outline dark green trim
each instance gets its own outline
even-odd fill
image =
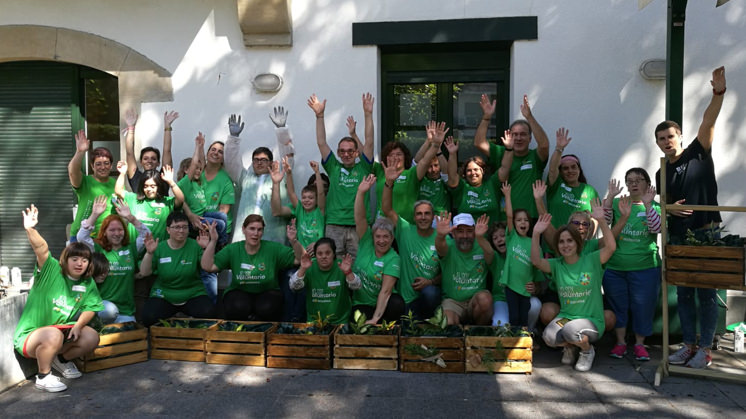
[[[519,17],[508,17],[418,21],[388,22],[375,22],[353,23],[352,32],[352,45],[400,45],[487,42],[525,40],[536,40],[538,36],[537,16],[521,16]]]
[[[684,51],[685,21],[687,0],[668,0],[667,31],[667,54],[666,103],[666,119],[675,121],[682,125],[684,62]]]

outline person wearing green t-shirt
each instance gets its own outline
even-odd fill
[[[234,242],[215,254],[217,233],[212,223],[209,228],[209,240],[201,259],[201,266],[205,271],[214,273],[226,269],[232,269],[232,279],[223,296],[223,302],[226,318],[232,320],[258,319],[264,321],[280,321],[283,316],[283,297],[278,278],[280,272],[296,265],[304,249],[297,238],[294,220],[287,227],[287,238],[293,244],[293,249],[276,242],[262,240],[265,222],[260,215],[252,214],[245,219],[242,225],[243,235],[247,238],[243,241]]]
[[[352,312],[358,310],[366,316],[368,324],[376,324],[382,319],[389,321],[398,321],[404,313],[405,302],[400,294],[393,294],[397,282],[400,277],[401,264],[400,257],[392,247],[394,238],[393,225],[389,219],[379,217],[369,229],[366,217],[364,198],[376,183],[376,176],[368,175],[360,184],[356,195],[354,212],[356,225],[356,233],[361,239],[353,267],[354,273],[360,277],[363,286],[353,293]]]
[[[295,225],[300,243],[309,253],[313,253],[313,244],[324,235],[326,202],[326,196],[318,162],[312,160],[309,164],[315,174],[315,184],[303,186],[299,200],[294,189],[294,181],[291,168],[285,163],[283,172],[278,164],[274,164],[270,172],[273,180],[272,199],[272,217],[292,217],[296,220]],[[282,179],[285,178],[287,193],[291,206],[282,206],[280,192]]]
[[[563,347],[562,364],[574,364],[577,371],[587,371],[591,369],[595,354],[592,343],[600,338],[604,330],[603,298],[602,293],[603,270],[602,265],[610,259],[617,248],[612,231],[598,210],[593,214],[603,234],[604,246],[597,251],[585,254],[582,252],[584,241],[577,231],[566,226],[560,227],[557,231],[557,249],[560,256],[554,259],[546,259],[542,257],[540,243],[542,234],[551,223],[552,216],[548,214],[541,215],[533,230],[531,244],[531,262],[540,270],[551,275],[556,284],[560,299],[561,309],[557,317],[545,327],[542,338],[549,347]],[[579,348],[580,354],[576,355]]]
[[[337,154],[338,158],[334,156],[327,142],[324,116],[326,100],[320,101],[314,93],[307,102],[316,117],[316,138],[321,157],[321,162],[330,179],[329,191],[327,199],[325,236],[334,239],[339,257],[350,254],[354,257],[357,253],[358,243],[360,238],[356,233],[356,221],[354,210],[356,193],[361,182],[372,171],[374,147],[373,105],[374,101],[373,97],[368,93],[363,95],[362,99],[365,121],[365,144],[360,144],[359,140],[352,136],[343,137],[338,143]],[[348,118],[348,128],[351,134],[354,134],[356,124],[352,118]],[[366,194],[364,198],[364,208],[368,207],[369,198]],[[359,156],[360,160],[355,162]]]
[[[92,175],[84,175],[82,163],[89,148],[89,142],[84,131],[80,130],[75,136],[76,146],[76,152],[68,164],[68,173],[70,181],[78,202],[78,206],[74,220],[71,226],[70,241],[74,242],[82,221],[90,216],[94,199],[101,194],[110,197],[114,194],[115,180],[109,176],[112,168],[113,157],[110,151],[103,147],[94,148],[89,157],[91,163]],[[92,233],[95,237],[103,219],[98,219]],[[109,214],[112,209],[112,205],[109,201],[105,213]]]
[[[297,291],[307,287],[306,298],[307,317],[306,321],[311,322],[315,316],[320,315],[322,319],[328,319],[333,324],[345,324],[350,321],[351,307],[350,291],[354,291],[360,288],[362,284],[360,279],[352,270],[353,257],[348,254],[341,260],[336,259],[336,254],[334,241],[324,236],[318,240],[314,249],[314,258],[307,252],[303,252],[299,269],[290,278],[290,288]]]
[[[145,225],[132,215],[126,202],[120,199],[114,203],[116,210],[118,214],[112,214],[104,218],[99,235],[95,240],[91,238],[90,234],[96,219],[105,209],[108,198],[102,195],[95,199],[91,216],[81,223],[81,228],[78,233],[78,241],[87,245],[94,251],[103,255],[108,262],[109,269],[104,281],[100,282],[95,278],[103,303],[104,309],[96,314],[105,323],[119,323],[135,321],[135,307],[134,292],[135,276],[137,269],[138,256],[144,249],[144,237],[151,232]],[[125,220],[134,225],[138,232],[137,241],[131,241]]]
[[[488,229],[489,217],[483,214],[476,223],[470,214],[462,213],[455,216],[451,225],[450,212],[436,217],[437,223],[435,245],[440,261],[442,275],[443,311],[451,325],[466,324],[491,325],[493,310],[491,293],[486,289],[486,280],[488,269],[492,262],[494,254],[485,236]],[[449,244],[445,241],[448,234],[453,235],[453,242]],[[475,238],[478,246],[474,246]]]
[[[608,221],[614,220],[612,229],[617,237],[617,250],[607,264],[603,283],[605,295],[616,315],[615,331],[617,342],[609,355],[615,358],[621,358],[627,353],[626,335],[628,319],[628,312],[632,314],[630,323],[635,336],[635,344],[631,348],[637,361],[648,361],[650,357],[644,345],[644,338],[652,334],[654,317],[660,289],[661,260],[658,252],[657,239],[661,229],[660,206],[654,200],[656,193],[648,174],[643,168],[631,168],[625,175],[625,182],[630,195],[629,198],[613,198],[620,190],[610,184],[609,196],[603,201]]]
[[[82,375],[78,370],[72,360],[91,352],[99,343],[99,334],[87,325],[103,307],[96,285],[91,277],[91,251],[84,243],[72,243],[63,250],[59,261],[52,257],[47,243],[35,228],[38,223],[38,210],[33,204],[23,212],[23,225],[36,258],[35,279],[13,337],[14,350],[26,358],[36,359],[38,368],[35,383],[36,388],[50,392],[64,391],[68,387],[50,371],[53,367],[68,379],[78,378]]]
[[[534,116],[530,107],[527,96],[524,95],[520,109],[524,119],[515,120],[506,132],[503,141],[504,146],[497,145],[489,142],[486,137],[489,126],[495,111],[496,101],[490,102],[486,95],[482,95],[480,105],[483,111],[483,117],[477,129],[474,146],[489,158],[489,165],[494,168],[499,167],[501,181],[510,180],[515,192],[513,202],[515,207],[527,209],[531,218],[536,218],[538,215],[531,192],[531,184],[541,178],[549,156],[549,141],[545,132]],[[533,133],[537,143],[537,149],[529,149]]]
[[[392,201],[392,192],[395,180],[399,177],[402,169],[390,164],[385,170],[385,181],[382,196],[382,211],[395,227],[395,238],[398,244],[398,250],[401,257],[401,275],[397,283],[395,291],[402,296],[406,305],[405,312],[412,311],[417,318],[424,319],[431,317],[442,299],[439,285],[441,279],[439,261],[434,242],[436,234],[433,224],[434,217],[433,206],[429,201],[422,200],[414,202],[414,223],[409,222],[398,214],[393,208]]]
[[[198,318],[214,318],[216,308],[207,293],[200,277],[200,262],[204,247],[210,239],[207,232],[202,230],[197,241],[188,237],[189,231],[189,220],[183,212],[173,212],[166,219],[168,239],[161,241],[148,234],[145,239],[146,252],[140,264],[140,272],[142,276],[156,275],[156,279],[151,289],[149,298],[145,302],[142,312],[142,322],[147,328],[162,319],[169,318],[179,312]]]

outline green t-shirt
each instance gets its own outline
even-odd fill
[[[462,252],[452,243],[448,245],[448,252],[446,256],[441,258],[440,262],[442,273],[442,285],[443,298],[449,298],[454,300],[463,302],[468,300],[479,291],[486,289],[486,279],[488,267],[484,259],[484,254],[480,246],[475,242],[471,251],[467,252]]]
[[[505,256],[496,251],[494,253],[493,260],[489,268],[493,278],[492,295],[494,302],[501,301],[506,302],[505,291],[505,286],[499,283],[502,275],[506,260]]]
[[[656,267],[660,265],[657,243],[657,234],[648,232],[646,211],[644,205],[640,202],[632,202],[631,211],[629,218],[617,240],[617,249],[606,264],[606,268],[621,271],[636,271]],[[614,221],[621,217],[618,207],[618,197],[613,200]],[[656,201],[651,204],[660,216],[660,206]]]
[[[439,259],[434,243],[437,234],[434,229],[429,237],[422,237],[417,231],[417,226],[410,223],[402,217],[398,217],[395,233],[395,238],[398,245],[398,252],[401,258],[401,275],[397,284],[396,289],[407,304],[417,299],[420,293],[412,288],[415,278],[420,277],[432,280],[440,271]]]
[[[293,215],[296,219],[297,238],[304,248],[310,244],[315,242],[322,237],[324,237],[325,227],[325,218],[318,206],[309,212],[305,210],[299,201],[295,207],[291,206],[291,210]]]
[[[372,170],[372,163],[368,161],[364,156],[360,156],[360,161],[351,168],[345,168],[337,159],[331,151],[322,164],[330,179],[330,185],[326,205],[326,223],[336,225],[355,226],[354,213],[354,203],[359,184]],[[369,197],[366,193],[365,200],[365,207],[368,208],[369,202]]]
[[[511,229],[506,238],[506,260],[502,275],[500,278],[500,283],[518,294],[528,297],[531,295],[525,289],[526,284],[533,281],[536,274],[535,269],[530,259],[531,249],[531,238],[518,235],[515,229]]]
[[[109,273],[105,281],[101,284],[97,284],[101,298],[115,304],[122,315],[133,316],[135,312],[134,292],[135,274],[138,257],[138,252],[135,243],[131,242],[127,247],[123,247],[117,250],[106,251],[99,245],[95,243],[95,251],[104,254],[109,262]]]
[[[259,293],[269,290],[279,289],[278,275],[281,270],[294,266],[294,254],[292,249],[279,243],[263,240],[262,239],[258,253],[250,255],[246,252],[245,241],[235,242],[225,247],[215,255],[214,263],[221,270],[232,269],[232,280],[225,292],[237,289],[249,293]]]
[[[370,228],[360,240],[357,254],[352,269],[358,276],[361,279],[362,287],[353,293],[353,305],[361,305],[376,306],[378,296],[383,284],[383,275],[389,275],[398,279],[400,275],[401,266],[400,257],[393,248],[381,257],[376,256],[374,247],[372,231]]]
[[[561,307],[558,317],[572,320],[579,319],[589,319],[596,327],[600,337],[605,329],[602,292],[603,269],[600,262],[600,250],[587,254],[583,254],[575,264],[570,265],[566,264],[563,258],[549,259],[552,277],[556,283]]]
[[[174,197],[165,197],[153,200],[147,199],[141,201],[137,199],[137,194],[130,192],[125,192],[124,199],[127,203],[133,216],[149,228],[153,237],[162,241],[164,241],[169,238],[166,230],[166,219],[174,210]],[[136,228],[130,223],[128,229],[131,240],[134,240],[138,235]]]
[[[305,277],[307,321],[310,323],[319,311],[322,318],[331,315],[330,322],[334,324],[345,324],[350,320],[351,305],[350,291],[348,287],[344,273],[339,268],[337,263],[333,263],[330,271],[322,271],[318,266],[316,259],[313,259],[312,265],[306,272]]]
[[[417,200],[427,200],[432,203],[434,210],[434,214],[439,215],[442,211],[451,211],[451,197],[445,180],[441,178],[435,180],[431,180],[426,175],[420,182],[420,188]]]
[[[50,252],[47,259],[41,269],[37,266],[35,270],[35,281],[30,291],[22,314],[14,333],[14,348],[23,355],[23,347],[28,335],[38,328],[54,325],[70,325],[76,322],[75,318],[78,313],[89,311],[97,312],[104,309],[102,301],[95,283],[91,278],[86,278],[76,281],[70,279],[63,274],[58,260],[52,257]]]
[[[532,218],[537,218],[538,214],[533,195],[533,183],[537,180],[542,179],[543,172],[547,163],[546,159],[542,161],[539,157],[536,149],[530,149],[527,155],[520,157],[514,155],[512,164],[509,175],[509,181],[511,185],[511,198],[513,209],[526,209]],[[490,154],[489,163],[492,167],[496,168],[500,167],[504,148],[495,144],[490,144]]]
[[[101,183],[92,175],[83,176],[80,186],[73,189],[76,195],[78,203],[78,208],[73,222],[71,226],[71,236],[75,237],[80,228],[81,221],[91,216],[93,202],[97,196],[104,195],[110,198],[114,195],[115,178],[109,177],[107,182]],[[91,234],[92,237],[95,237],[105,217],[112,213],[113,209],[111,199],[107,199],[107,205],[106,209],[96,221],[96,225]]]
[[[206,212],[207,204],[205,192],[203,186],[195,181],[190,180],[189,176],[184,176],[177,184],[183,193],[185,201],[192,213],[201,216]]]
[[[153,272],[157,277],[150,293],[150,297],[163,298],[172,304],[179,304],[184,303],[193,298],[207,294],[200,276],[200,263],[203,250],[195,240],[188,238],[183,246],[178,249],[171,249],[166,240],[160,241],[153,255],[152,264]]]
[[[420,182],[417,176],[416,166],[413,166],[408,169],[404,170],[396,180],[392,192],[392,207],[399,217],[402,217],[410,223],[414,222],[414,204],[419,193]],[[373,171],[376,177],[377,217],[384,217],[381,209],[382,201],[382,195],[385,182],[385,175],[383,166],[377,162],[373,166]]]
[[[591,201],[599,196],[596,190],[592,186],[582,183],[575,187],[568,186],[559,178],[547,189],[547,205],[548,211],[552,216],[552,224],[555,228],[567,224],[570,216],[577,211],[591,211]]]
[[[460,179],[456,187],[451,189],[451,195],[455,213],[468,213],[472,215],[475,220],[483,214],[488,214],[490,223],[492,223],[505,220],[504,204],[498,176],[492,175],[478,187],[471,186],[466,180]]]
[[[201,181],[204,191],[206,202],[205,212],[219,212],[219,205],[231,205],[230,209],[227,215],[226,231],[228,235],[232,230],[232,226],[234,214],[235,194],[233,182],[227,172],[222,167],[210,182],[206,179],[204,170],[201,176]]]

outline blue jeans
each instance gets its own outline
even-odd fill
[[[433,316],[435,310],[441,303],[441,289],[436,285],[429,285],[422,289],[417,299],[405,305],[405,314],[411,310],[417,319],[424,320]]]
[[[204,270],[200,269],[200,276],[203,283],[208,296],[214,304],[216,304],[218,291],[217,287],[218,283],[218,273],[211,273]]]
[[[696,343],[696,323],[697,313],[699,316],[700,335],[699,346],[706,348],[710,348],[713,342],[718,316],[717,289],[684,287],[678,285],[677,290],[677,309],[679,315],[684,344],[692,345]],[[698,313],[697,312],[694,296],[695,292],[697,293],[699,308]]]
[[[97,316],[106,324],[115,323],[123,323],[128,322],[135,321],[135,317],[126,315],[119,314],[118,307],[113,303],[107,300],[103,300],[104,310],[97,312]]]
[[[206,212],[201,216],[205,222],[216,222],[216,229],[218,233],[218,245],[223,246],[228,243],[227,220],[227,214],[218,211],[216,212]]]
[[[651,336],[653,328],[653,321],[661,283],[660,268],[656,267],[634,271],[620,271],[609,269],[604,273],[603,282],[604,295],[616,316],[616,323],[615,328],[626,328],[628,323],[628,313],[632,313],[632,331],[641,336]]]
[[[278,278],[284,299],[283,318],[282,320],[286,322],[305,322],[307,318],[306,307],[306,288],[296,291],[291,290],[289,286],[289,280],[293,273],[297,271],[297,268],[292,268],[280,272]]]

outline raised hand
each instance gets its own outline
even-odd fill
[[[501,137],[504,147],[508,148],[512,148],[513,146],[513,139],[510,130],[505,130],[503,136]]]
[[[436,219],[436,228],[437,234],[444,236],[449,235],[455,227],[451,226],[451,213],[444,211],[440,215],[435,217]]]
[[[273,108],[273,113],[269,113],[269,117],[273,123],[277,128],[285,127],[287,120],[288,115],[288,111],[282,106],[278,106]]]
[[[501,190],[504,196],[506,196],[510,197],[511,191],[512,188],[508,181],[502,183]]]
[[[197,148],[201,148],[204,149],[205,142],[205,138],[202,132],[198,132],[197,138],[196,136],[195,139],[195,145]]]
[[[158,246],[159,241],[158,239],[154,239],[151,233],[149,233],[145,236],[144,241],[144,243],[147,254],[148,253],[152,255],[156,250]]]
[[[486,214],[482,214],[477,220],[475,226],[475,234],[478,236],[484,236],[487,232],[489,228],[489,218]]]
[[[714,91],[719,92],[724,92],[726,88],[726,83],[724,66],[715,69],[712,73],[712,79],[710,82],[712,86]]]
[[[435,124],[434,136],[432,139],[428,138],[433,145],[439,146],[444,141],[446,134],[451,128],[446,128],[446,122],[440,122]]]
[[[118,161],[117,164],[117,171],[121,174],[126,174],[127,172],[128,166],[126,162],[127,161]]]
[[[349,136],[354,137],[356,136],[356,122],[353,116],[349,115],[351,116],[348,116],[346,121],[346,125],[348,129]]]
[[[230,135],[235,137],[239,136],[244,128],[244,124],[240,115],[231,114],[229,118],[228,123]]]
[[[534,234],[541,234],[545,232],[551,223],[551,219],[552,217],[550,213],[540,215],[535,225],[533,230]]]
[[[169,185],[174,182],[174,172],[172,167],[168,165],[163,165],[162,169],[161,178],[164,182],[168,183]]]
[[[540,179],[534,182],[532,186],[533,190],[533,195],[535,199],[541,199],[545,196],[546,190],[546,185],[544,181]]]
[[[198,236],[196,240],[199,246],[204,250],[211,241],[211,238],[209,232],[204,229],[199,229],[198,232]]]
[[[342,259],[338,266],[342,271],[346,272],[350,271],[354,261],[353,257],[348,253]]]
[[[38,210],[32,203],[29,208],[22,211],[24,229],[28,230],[34,228],[38,223]]]
[[[444,144],[450,155],[454,155],[454,159],[456,154],[457,153],[459,148],[458,143],[455,142],[453,136],[449,136],[445,139]]]
[[[373,96],[369,93],[366,93],[362,95],[362,99],[363,109],[365,114],[372,114],[374,105],[374,100]]]
[[[138,119],[138,115],[134,109],[128,109],[125,113],[125,122],[127,123],[128,127],[133,127],[135,126]]]
[[[590,202],[591,208],[591,217],[597,220],[605,220],[605,214],[600,198],[595,198]],[[621,199],[620,201],[620,207],[621,205]]]
[[[556,146],[563,149],[571,142],[572,138],[568,137],[569,131],[570,130],[566,130],[563,126],[556,131]]]
[[[314,173],[319,173],[320,170],[319,163],[315,161],[310,161],[309,164],[312,169]]]
[[[529,102],[527,96],[528,95],[524,95],[522,104],[520,105],[520,109],[521,113],[525,119],[529,120],[532,116],[532,113]]]
[[[391,182],[392,183],[396,181],[404,170],[403,166],[399,168],[394,164],[387,164],[389,165],[384,165],[384,169],[385,179],[387,183]]]
[[[372,174],[370,174],[364,178],[360,183],[358,189],[359,192],[367,193],[376,183],[376,176]]]
[[[486,94],[482,94],[480,100],[479,104],[483,112],[483,119],[487,120],[491,118],[495,111],[496,105],[496,100],[491,101],[490,103],[489,98]]]
[[[655,186],[651,185],[650,184],[643,194],[641,198],[643,202],[646,206],[649,206],[653,201],[656,195],[656,190]]]
[[[286,228],[286,234],[287,238],[291,243],[297,240],[296,218],[293,218]]]
[[[94,200],[92,206],[92,214],[96,214],[96,218],[105,212],[107,208],[107,204],[108,198],[106,195],[98,195]]]
[[[84,130],[80,129],[75,135],[76,147],[76,151],[79,152],[84,152],[88,151],[89,145],[89,143],[85,133]]]
[[[219,238],[219,235],[217,231],[217,223],[216,221],[212,221],[212,222],[203,223],[205,224],[208,235],[209,241],[212,241],[217,242]],[[203,231],[205,230],[204,228]]]
[[[307,254],[308,254],[312,257],[315,257],[315,242],[313,242],[306,246],[305,250]]]
[[[319,101],[315,93],[310,96],[307,102],[308,106],[313,110],[317,117],[322,117],[324,114],[326,102],[326,99],[323,100],[323,102]]]
[[[285,175],[284,171],[280,170],[280,166],[279,162],[275,161],[274,160],[271,164],[270,169],[270,173],[273,183],[278,184],[281,182]]]
[[[616,179],[611,179],[609,182],[608,186],[609,190],[609,197],[612,198],[616,197],[622,190],[622,185],[620,181]]]
[[[631,199],[629,196],[625,195],[618,200],[618,209],[622,217],[628,217],[631,213]]]
[[[282,160],[284,173],[288,174],[292,174],[292,166],[290,163],[290,158],[292,157],[285,155],[287,156],[283,156]]]
[[[130,219],[128,218],[132,216],[131,211],[126,201],[120,198],[117,198],[114,202],[113,204],[117,213],[122,217],[125,219]]]
[[[175,111],[166,111],[168,112],[164,112],[164,126],[167,128],[171,127],[172,123],[179,117],[179,113]]]
[[[304,253],[301,256],[300,263],[300,267],[306,270],[310,269],[312,265],[312,259],[311,255],[306,252],[302,252]]]

